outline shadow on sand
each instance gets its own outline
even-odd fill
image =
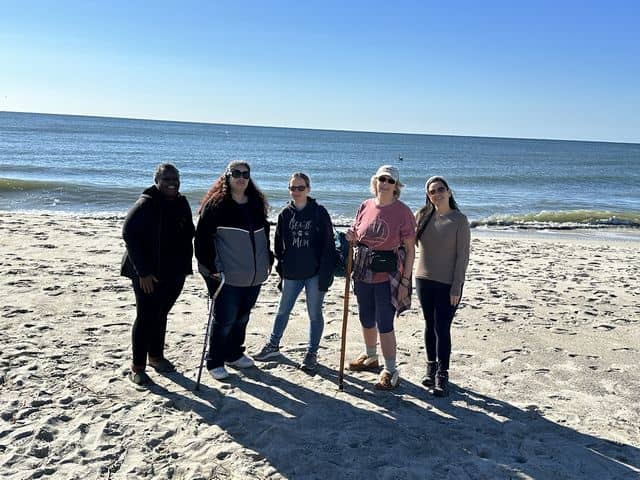
[[[442,399],[434,398],[422,387],[405,380],[394,392],[378,392],[372,389],[371,383],[353,375],[346,376],[344,393],[337,390],[337,371],[322,366],[312,382],[300,372],[301,386],[270,374],[268,369],[249,369],[232,376],[225,392],[207,385],[215,382],[207,376],[197,393],[171,392],[158,385],[151,386],[151,391],[172,400],[177,408],[197,414],[204,423],[220,427],[239,444],[255,453],[254,460],[266,462],[285,478],[413,479],[436,478],[465,479],[500,479],[515,478],[560,479],[574,478],[625,479],[640,478],[640,449],[629,445],[619,444],[565,427],[546,419],[538,410],[523,410],[503,401],[452,385],[451,396]],[[179,373],[166,376],[186,390],[193,391],[196,382]],[[243,399],[236,398],[235,390],[241,390]],[[211,465],[222,459],[211,458]],[[318,390],[312,387],[320,381]]]

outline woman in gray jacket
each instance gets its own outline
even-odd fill
[[[200,216],[196,231],[195,251],[201,270],[214,283],[218,281],[221,273],[225,274],[225,283],[215,302],[215,320],[211,327],[207,369],[213,378],[220,380],[230,376],[224,365],[236,368],[248,368],[254,365],[253,360],[245,354],[244,342],[251,309],[255,304],[262,284],[270,273],[273,256],[269,248],[269,224],[267,218],[268,205],[264,196],[252,181],[249,163],[242,161],[232,161],[204,197],[199,210]]]

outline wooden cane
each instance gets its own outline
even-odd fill
[[[353,248],[350,242],[349,244],[345,274],[345,286],[344,293],[343,314],[342,329],[341,344],[340,361],[338,383],[339,391],[343,391],[344,367],[345,354],[346,346],[346,338],[349,307],[350,277],[351,277]]]

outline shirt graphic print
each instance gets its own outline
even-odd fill
[[[304,248],[310,246],[311,236],[311,226],[312,222],[311,220],[297,221],[294,215],[289,222],[289,229],[291,233],[292,239],[292,247],[297,248]]]
[[[374,221],[367,226],[366,232],[364,236],[367,238],[368,243],[371,248],[375,249],[382,245],[389,239],[390,229],[389,225],[384,218],[376,217]]]

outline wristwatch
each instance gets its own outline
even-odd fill
[[[410,278],[406,277],[402,276],[404,277],[401,277],[400,283],[405,286],[410,286],[411,284]]]

